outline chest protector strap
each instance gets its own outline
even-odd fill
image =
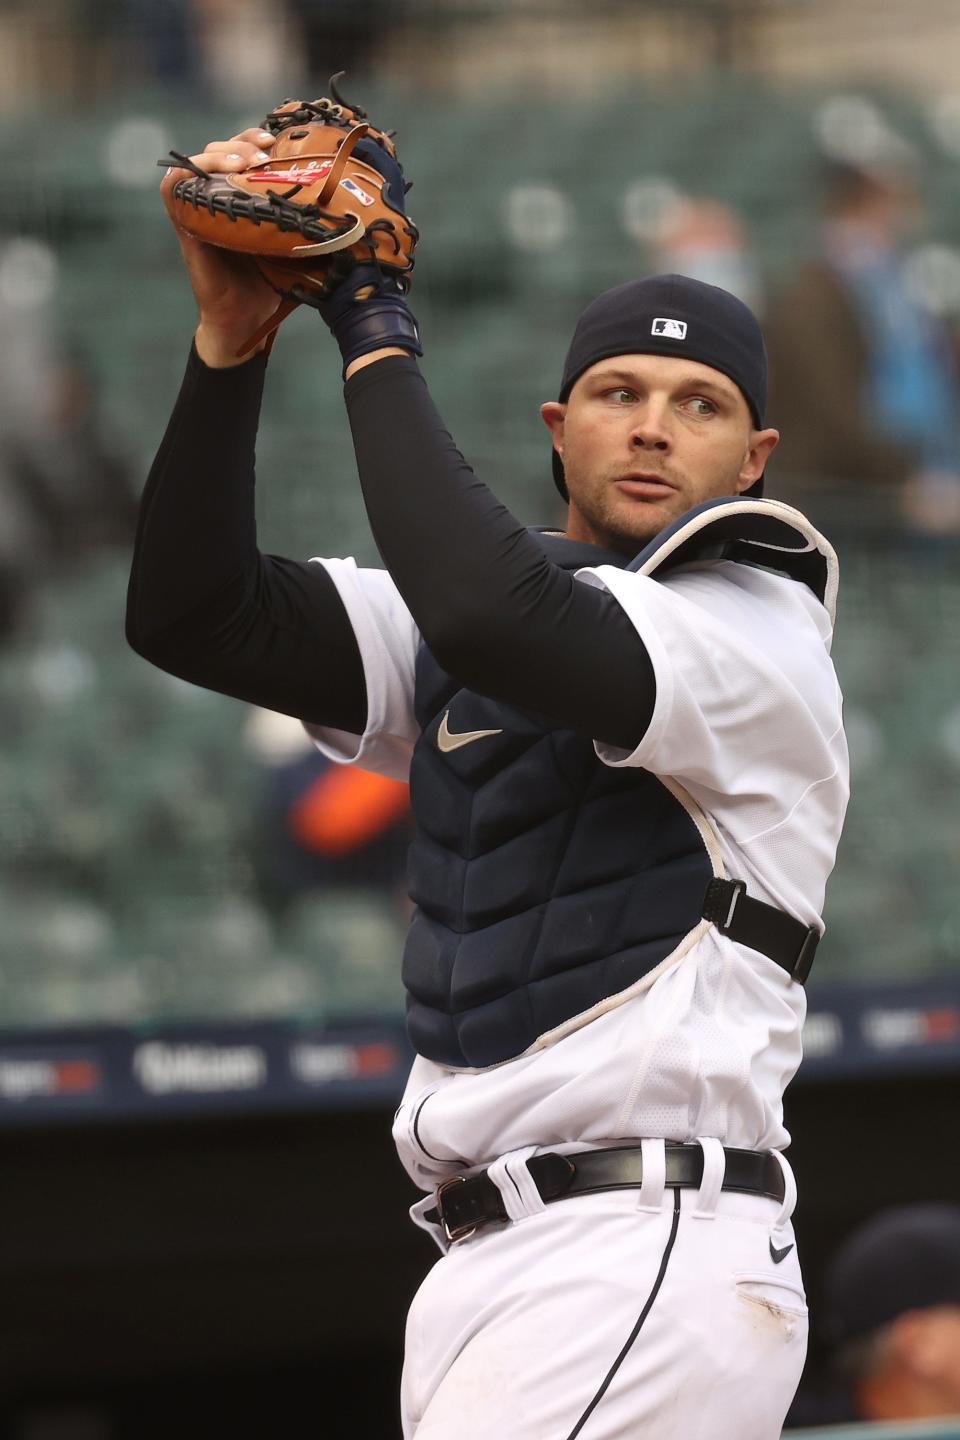
[[[701,917],[715,924],[720,933],[765,955],[786,970],[792,980],[804,985],[811,970],[820,935],[815,926],[806,927],[798,920],[773,906],[747,896],[744,881],[718,878],[709,881]]]

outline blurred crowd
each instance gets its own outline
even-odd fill
[[[237,100],[266,91],[287,94],[305,75],[324,74],[331,55],[337,57],[337,68],[354,69],[366,59],[392,22],[390,0],[273,0],[268,7],[251,0],[39,0],[9,0],[0,16],[0,40],[7,56],[7,83],[0,90],[0,111],[44,90],[59,92],[60,97],[82,106],[109,96],[110,91],[159,87],[208,101]]]
[[[781,441],[770,469],[774,494],[802,506],[813,489],[864,488],[864,500],[915,538],[930,540],[960,536],[960,333],[955,318],[940,315],[912,283],[906,255],[926,228],[922,199],[915,176],[896,164],[859,167],[823,158],[820,175],[819,218],[813,249],[792,272],[765,287],[743,221],[731,207],[712,200],[686,199],[668,210],[652,259],[657,269],[689,274],[732,290],[758,311],[764,324],[770,359],[769,422],[781,430]]]

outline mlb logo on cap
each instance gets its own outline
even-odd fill
[[[688,323],[670,318],[654,318],[650,334],[683,340],[686,336]]]

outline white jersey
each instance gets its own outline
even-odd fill
[[[666,782],[699,824],[708,849],[730,876],[745,881],[750,895],[818,928],[848,798],[848,764],[838,683],[830,658],[832,628],[828,612],[805,585],[769,571],[729,560],[680,565],[661,580],[608,566],[581,570],[576,579],[608,589],[631,619],[649,654],[656,677],[656,703],[649,728],[633,753],[597,744],[597,755],[608,766],[641,766]],[[734,1147],[783,1149],[789,1142],[782,1115],[782,1095],[800,1062],[805,993],[775,962],[703,925],[690,946],[612,1008],[529,1054],[481,1071],[454,1071],[418,1056],[393,1128],[399,1154],[411,1177],[426,1191],[446,1177],[529,1146],[577,1150],[643,1136],[685,1141],[708,1135]],[[405,779],[419,730],[413,712],[414,664],[420,635],[387,572],[358,568],[352,560],[324,560],[351,619],[363,660],[369,719],[363,736],[308,726],[317,746],[332,759]]]

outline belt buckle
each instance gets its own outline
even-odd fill
[[[478,1228],[477,1224],[469,1224],[451,1225],[444,1212],[444,1196],[452,1190],[466,1182],[466,1177],[459,1175],[442,1182],[438,1187],[436,1193],[437,1208],[442,1227],[447,1241],[451,1244],[456,1244],[473,1236]]]

